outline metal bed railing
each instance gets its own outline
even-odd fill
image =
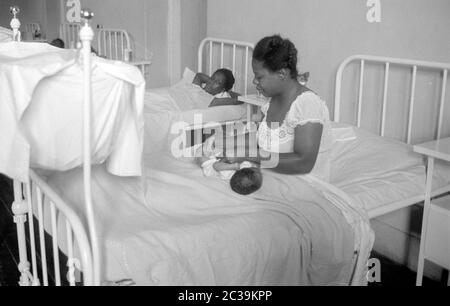
[[[78,42],[80,41],[78,36],[81,28],[81,25],[77,23],[61,23],[60,26],[59,30],[59,34],[60,38],[64,41],[65,45],[65,48],[76,48]]]
[[[83,45],[84,97],[83,115],[84,127],[83,163],[85,198],[89,236],[79,215],[47,184],[45,180],[30,168],[28,181],[22,182],[15,180],[13,184],[14,194],[14,200],[12,208],[17,229],[19,258],[20,285],[27,286],[49,285],[48,272],[48,257],[45,236],[45,232],[51,233],[54,274],[56,287],[63,283],[59,252],[62,248],[58,237],[59,233],[65,233],[66,242],[65,247],[68,268],[67,279],[69,285],[76,286],[75,270],[80,269],[83,274],[83,285],[100,285],[100,255],[94,219],[93,208],[91,197],[90,158],[90,121],[91,83],[91,43],[94,34],[88,22],[93,16],[91,12],[84,10],[82,12],[85,23],[79,34]],[[20,11],[18,7],[12,7],[11,12],[13,16],[11,23],[14,41],[20,41],[20,22],[16,17]],[[34,216],[38,223],[40,262],[41,268],[40,275],[38,269],[38,251],[36,246],[37,236],[35,231]],[[28,240],[26,226],[27,218],[28,220]],[[28,259],[30,253],[31,265]],[[28,244],[31,249],[28,253]],[[38,279],[41,274],[42,280]]]
[[[97,46],[99,55],[107,58],[113,60],[117,60],[126,62],[131,64],[139,68],[143,74],[145,78],[149,73],[151,63],[151,59],[137,59],[132,43],[131,38],[128,32],[122,29],[115,29],[103,28],[98,31],[97,36]]]
[[[384,76],[381,123],[379,134],[385,137],[386,128],[387,108],[388,100],[389,78],[390,68],[395,65],[398,66],[405,66],[411,68],[411,78],[409,102],[409,108],[407,126],[407,137],[406,142],[410,145],[412,141],[413,121],[413,117],[415,106],[416,83],[418,70],[424,68],[442,72],[442,82],[440,96],[438,116],[438,122],[434,140],[441,138],[442,132],[445,99],[448,74],[450,67],[450,63],[444,63],[393,58],[367,55],[354,55],[344,60],[340,65],[337,71],[335,93],[335,107],[334,120],[338,122],[341,120],[341,106],[342,80],[345,69],[351,63],[357,61],[360,67],[359,74],[359,83],[357,109],[357,126],[360,127],[362,114],[365,64],[368,62],[384,65]]]
[[[253,44],[246,42],[207,37],[200,44],[198,51],[198,72],[203,72],[203,61],[206,61],[210,76],[213,72],[214,65],[213,61],[214,57],[214,46],[220,46],[220,58],[220,65],[216,68],[229,68],[235,76],[236,80],[235,84],[239,84],[243,82],[244,85],[242,94],[246,95],[248,94],[249,84],[249,69],[251,65],[250,61],[251,59],[251,53],[254,48]],[[238,67],[236,59],[238,50],[241,50],[245,52],[244,61],[244,73],[240,74],[236,73]],[[225,64],[225,60],[230,60],[225,57],[225,48],[230,48],[231,54],[231,67],[227,67]],[[204,57],[205,46],[208,46],[208,56]]]
[[[380,129],[376,132],[381,136],[386,136],[386,128],[389,85],[389,77],[392,66],[399,66],[411,69],[411,79],[408,103],[409,108],[408,113],[406,143],[412,144],[414,121],[415,100],[417,83],[417,74],[420,69],[425,69],[441,73],[442,79],[442,83],[440,88],[438,112],[438,120],[436,128],[433,132],[433,140],[441,138],[443,133],[444,115],[444,111],[446,95],[446,89],[450,64],[446,63],[433,62],[367,55],[354,55],[345,59],[340,65],[337,71],[335,90],[335,104],[334,121],[340,122],[344,105],[342,101],[342,92],[343,76],[346,68],[353,62],[359,63],[358,92],[356,115],[356,125],[361,128],[362,120],[362,112],[365,105],[363,99],[365,66],[367,62],[373,63],[384,67],[384,74],[382,96]],[[419,203],[424,200],[424,194],[388,204],[369,211],[369,217],[374,218],[394,211],[405,207]],[[432,191],[432,196],[435,197],[450,192],[450,186],[445,186]]]

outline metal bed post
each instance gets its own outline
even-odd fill
[[[23,199],[22,184],[20,181],[14,180],[13,184],[14,196],[14,200],[12,204],[12,211],[14,215],[14,223],[16,223],[17,231],[19,258],[18,270],[21,274],[19,284],[21,286],[31,286],[31,281],[30,264],[27,258],[27,250],[25,228],[25,224],[27,220],[28,207],[27,202]],[[21,37],[19,29],[21,24],[17,17],[20,11],[19,7],[13,6],[9,9],[13,17],[10,24],[13,31],[13,40],[20,43]]]
[[[20,21],[16,18],[17,14],[21,13],[19,7],[15,6],[14,6],[10,8],[10,12],[12,13],[13,17],[10,23],[10,25],[13,31],[13,40],[16,41],[21,41],[21,34],[19,30],[19,29],[21,25]]]
[[[91,189],[91,115],[90,111],[91,105],[91,45],[94,35],[93,31],[89,24],[90,19],[95,15],[89,10],[83,9],[81,13],[85,23],[80,32],[80,39],[82,43],[83,69],[84,78],[83,87],[84,94],[83,117],[83,172],[85,196],[85,202],[91,242],[94,271],[94,285],[100,285],[100,253],[97,235],[95,225]]]

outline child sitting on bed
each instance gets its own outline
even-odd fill
[[[211,136],[197,149],[196,160],[197,164],[201,167],[205,176],[210,177],[218,177],[224,180],[230,180],[230,186],[233,191],[242,195],[248,195],[258,190],[262,184],[262,173],[257,165],[247,161],[240,163],[229,163],[226,158],[219,158],[220,152],[215,151],[215,137]]]

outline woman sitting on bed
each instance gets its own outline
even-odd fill
[[[263,163],[268,160],[267,156],[270,154],[272,162],[275,155],[278,159],[277,164],[270,166],[273,171],[286,174],[305,174],[310,173],[324,180],[329,181],[329,153],[331,142],[329,111],[324,101],[316,94],[308,88],[298,82],[297,59],[297,49],[291,41],[282,38],[278,35],[262,38],[256,46],[253,53],[252,67],[255,75],[254,82],[258,91],[271,100],[260,108],[264,116],[258,128],[258,136],[259,156],[255,158],[250,157],[228,158],[228,162],[239,162],[246,160],[261,162],[261,167],[269,167]]]
[[[193,79],[192,83],[201,87],[204,91],[215,97],[214,98],[208,107],[216,106],[231,105],[237,105],[243,103],[237,100],[238,95],[230,90],[234,87],[235,79],[233,74],[230,70],[222,68],[215,71],[211,77],[203,73],[197,73]]]

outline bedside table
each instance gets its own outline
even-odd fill
[[[254,106],[258,107],[258,112],[262,105],[263,105],[269,101],[269,99],[261,95],[253,94],[250,95],[238,96],[238,101],[243,101],[241,102],[247,103],[247,122],[251,122],[254,116],[252,111]]]
[[[450,162],[450,137],[428,142],[414,146],[414,151],[427,157],[427,166],[426,183],[424,207],[420,246],[416,285],[421,286],[425,259],[427,259],[447,269],[450,269],[450,196],[446,196],[435,200],[431,200],[431,196],[434,162],[435,158]],[[450,276],[448,285],[450,285]]]

